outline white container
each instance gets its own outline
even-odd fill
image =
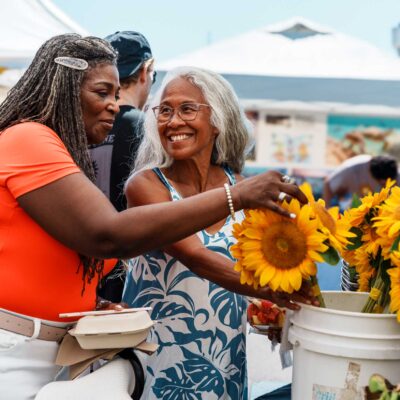
[[[367,385],[370,377],[374,373],[379,373],[394,383],[400,382],[400,325],[393,314],[366,314],[360,312],[369,294],[354,292],[322,292],[327,308],[320,308],[302,304],[300,311],[293,313],[291,320],[292,325],[289,330],[289,340],[293,346],[293,369],[292,400],[320,400],[325,399],[334,400],[361,399],[362,388]]]
[[[89,316],[85,316],[78,321],[75,328],[70,330],[69,333],[76,338],[80,346],[84,349],[132,348],[146,340],[150,329],[153,325],[153,322],[146,311],[139,311],[134,313],[117,313],[109,315]]]

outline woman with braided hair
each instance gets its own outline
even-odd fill
[[[283,193],[305,202],[306,198],[295,185],[282,181],[281,173],[271,172],[239,182],[226,193],[222,187],[176,202],[168,202],[132,208],[118,213],[104,195],[93,183],[93,171],[87,148],[88,144],[98,144],[105,139],[119,110],[118,104],[119,80],[115,64],[117,55],[108,43],[98,38],[67,34],[54,37],[43,44],[25,73],[0,106],[0,369],[0,399],[31,399],[40,387],[53,379],[58,370],[54,363],[59,339],[66,333],[65,324],[59,317],[59,313],[92,310],[95,306],[95,292],[99,277],[108,272],[111,266],[103,260],[114,258],[128,258],[177,241],[217,222],[239,209],[266,207],[284,215],[290,215],[278,205]],[[288,297],[281,302],[295,308]]]

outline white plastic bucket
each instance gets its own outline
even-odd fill
[[[293,313],[291,320],[292,325],[289,330],[289,340],[293,346],[293,369],[292,400],[350,400],[362,399],[362,388],[367,385],[370,377],[374,373],[379,373],[394,383],[400,383],[400,325],[393,314],[366,314],[359,312],[367,299],[368,293],[346,292],[322,292],[327,308],[321,308],[303,305],[300,311]]]

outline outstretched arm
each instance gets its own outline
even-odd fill
[[[248,285],[242,285],[240,282],[240,274],[234,270],[234,262],[222,255],[208,249],[203,245],[198,237],[194,235],[165,248],[166,252],[180,261],[195,274],[210,281],[215,283],[229,291],[250,297],[260,298],[272,301],[282,307],[286,307],[292,309],[299,309],[297,305],[292,303],[292,301],[297,301],[311,304],[313,296],[312,291],[306,289],[300,292],[291,295],[281,292],[273,292],[269,287],[265,287],[257,289]]]
[[[165,247],[164,250],[173,257],[176,258],[194,273],[199,276],[217,284],[222,287],[228,290],[245,296],[261,298],[273,301],[281,306],[295,309],[298,307],[289,301],[291,300],[298,300],[304,302],[308,302],[308,297],[301,294],[296,294],[295,297],[286,295],[281,293],[279,294],[273,292],[267,287],[256,290],[251,286],[240,284],[240,274],[234,270],[234,262],[230,259],[216,252],[210,250],[205,247],[196,234]],[[138,178],[131,182],[128,198],[128,203],[130,207],[141,206],[147,204],[154,204],[161,201],[169,201],[169,192],[156,182],[151,184],[142,178]]]
[[[178,202],[167,202],[132,208],[118,213],[100,190],[82,173],[74,173],[23,195],[17,199],[23,210],[52,237],[79,253],[101,258],[128,258],[142,253],[153,248],[158,248],[182,239],[225,218],[229,213],[224,188],[214,189]],[[284,215],[290,214],[276,203],[280,190],[306,203],[306,198],[296,186],[282,182],[279,172],[270,172],[244,180],[231,188],[234,209],[266,207]],[[127,195],[129,196],[130,189],[128,184]]]

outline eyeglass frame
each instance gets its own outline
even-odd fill
[[[201,107],[202,106],[211,108],[212,107],[208,104],[198,103],[184,103],[175,108],[173,107],[168,107],[173,111],[170,116],[168,120],[161,122],[159,120],[157,115],[157,111],[160,109],[161,105],[156,106],[152,108],[153,113],[158,123],[165,124],[170,122],[177,111],[177,114],[182,121],[192,121],[196,119]],[[190,119],[186,119],[182,118],[182,117],[179,110],[182,106],[186,106],[184,105],[195,105],[199,107],[196,111],[194,118]]]

